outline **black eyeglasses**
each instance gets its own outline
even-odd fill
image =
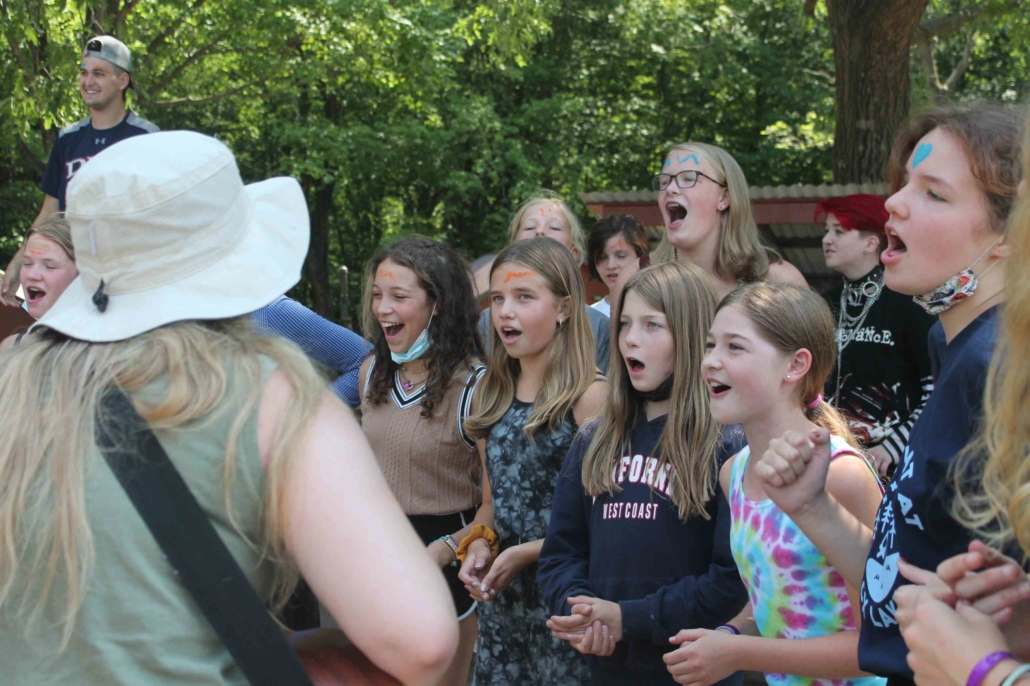
[[[652,186],[654,191],[661,191],[667,189],[674,179],[678,187],[682,189],[690,189],[696,185],[700,177],[706,178],[720,186],[725,188],[727,184],[719,182],[713,178],[697,170],[686,170],[673,175],[662,173],[656,174],[652,179]]]

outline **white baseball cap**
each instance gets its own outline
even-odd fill
[[[79,274],[53,306],[32,328],[45,326],[81,340],[104,342],[123,340],[172,322],[231,318],[249,313],[271,303],[297,283],[310,240],[309,217],[303,191],[295,179],[282,177],[244,186],[231,150],[213,138],[192,132],[170,131],[129,138],[107,148],[83,166],[68,184],[66,219],[70,225]]]
[[[113,37],[104,35],[95,37],[88,40],[83,52],[83,57],[97,57],[105,60],[127,72],[132,73],[132,64],[131,53],[125,44]]]

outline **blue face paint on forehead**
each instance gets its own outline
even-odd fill
[[[922,143],[917,148],[912,158],[912,166],[914,170],[921,163],[926,160],[932,151],[933,147],[932,144],[926,143]]]
[[[693,160],[695,164],[700,165],[697,155],[693,153],[689,153],[684,157],[680,157],[677,153],[676,161],[681,164],[688,161]]]
[[[672,160],[670,159],[666,159],[664,164],[662,168],[666,168],[672,164]]]

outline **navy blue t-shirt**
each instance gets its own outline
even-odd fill
[[[919,567],[933,571],[943,560],[967,551],[970,535],[950,514],[950,463],[979,430],[982,417],[986,377],[996,340],[998,308],[990,308],[967,326],[949,343],[945,342],[940,323],[935,324],[928,336],[936,386],[910,435],[910,440],[880,506],[861,590],[862,623],[859,650],[859,665],[867,672],[890,677],[889,685],[911,684],[912,673],[906,662],[907,649],[895,618],[894,591],[907,582],[898,571],[898,556]]]
[[[62,129],[51,151],[40,188],[46,194],[58,199],[61,212],[66,209],[65,195],[67,184],[78,170],[92,157],[117,142],[138,135],[160,131],[157,126],[131,112],[127,112],[123,121],[111,128],[100,130],[93,129],[91,118],[87,118]]]

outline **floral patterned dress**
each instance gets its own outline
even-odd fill
[[[772,500],[753,501],[744,494],[743,481],[751,450],[747,447],[736,455],[731,470],[729,502],[731,509],[731,550],[743,581],[748,589],[754,618],[762,637],[799,639],[812,638],[856,629],[855,619],[843,577],[794,523]],[[887,681],[879,677],[843,679],[816,679],[766,672],[767,683],[774,686],[883,686]],[[832,458],[855,451],[843,440],[833,435],[831,439]],[[870,467],[870,479],[879,479]]]
[[[586,684],[589,680],[588,661],[567,643],[553,638],[545,623],[551,615],[536,586],[537,563],[527,566],[493,601],[479,604],[479,643],[473,682],[475,686],[541,686]],[[554,432],[540,431],[531,441],[522,431],[532,410],[532,404],[516,400],[492,429],[486,441],[486,464],[493,502],[496,529],[502,550],[521,543],[545,538],[556,480],[577,428],[570,416]]]

